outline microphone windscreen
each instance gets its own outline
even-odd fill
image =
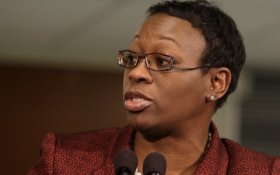
[[[117,175],[122,174],[134,174],[135,171],[137,167],[138,161],[136,155],[133,151],[129,150],[123,150],[116,154],[113,161],[115,169],[115,171]]]
[[[154,173],[158,173],[160,175],[164,175],[166,171],[166,167],[167,165],[165,157],[161,154],[157,152],[153,152],[148,155],[147,156],[144,161],[143,166],[143,171],[144,175],[150,175]]]

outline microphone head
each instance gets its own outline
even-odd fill
[[[138,161],[136,155],[133,151],[129,150],[123,150],[116,154],[115,158],[114,156],[113,164],[114,162],[115,171],[117,175],[126,173],[133,175],[137,167]]]
[[[144,175],[151,175],[153,173],[158,173],[160,175],[164,175],[166,171],[166,167],[167,165],[165,157],[161,154],[157,152],[153,152],[148,155],[147,156],[144,161],[143,166],[143,171]]]

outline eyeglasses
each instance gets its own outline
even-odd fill
[[[204,68],[211,68],[210,64],[207,64],[203,66],[196,67],[190,68],[186,68],[176,67],[175,64],[175,59],[171,56],[163,54],[157,53],[140,54],[136,52],[128,50],[122,50],[118,52],[118,58],[117,56],[118,64],[121,66],[127,68],[132,68],[137,66],[141,59],[145,59],[145,63],[147,68],[154,71],[168,71],[173,69],[183,71],[199,69]]]

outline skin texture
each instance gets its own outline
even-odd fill
[[[139,162],[138,166],[141,171],[143,161],[146,155],[153,151],[157,151],[163,153],[167,160],[168,166],[166,174],[191,174],[197,165],[196,162],[204,151],[208,136],[208,130],[212,115],[215,111],[216,102],[209,101],[211,95],[215,96],[216,100],[224,95],[229,85],[231,78],[230,71],[226,68],[212,68],[207,73],[203,73],[200,69],[191,71],[182,71],[158,72],[147,69],[143,59],[135,68],[126,68],[124,74],[123,86],[124,98],[128,92],[133,95],[137,94],[149,98],[149,105],[144,109],[140,111],[131,111],[127,110],[127,120],[129,125],[137,130],[135,141],[135,151],[138,157]],[[152,53],[156,52],[173,56],[176,60],[176,64],[180,67],[195,67],[199,66],[201,56],[205,48],[206,44],[204,37],[199,29],[193,28],[191,24],[187,21],[182,19],[164,14],[157,14],[147,18],[144,23],[137,32],[131,44],[130,50],[140,53]]]

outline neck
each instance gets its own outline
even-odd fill
[[[203,157],[208,144],[209,137],[208,128],[207,129],[199,131],[196,128],[195,132],[185,132],[186,134],[179,136],[169,136],[155,140],[151,141],[147,140],[145,136],[139,132],[136,133],[135,140],[135,145],[134,150],[137,155],[139,164],[138,165],[139,170],[142,171],[142,167],[144,158],[150,153],[155,151],[162,153],[165,157],[168,165],[166,174],[192,174],[195,170],[199,162]]]

